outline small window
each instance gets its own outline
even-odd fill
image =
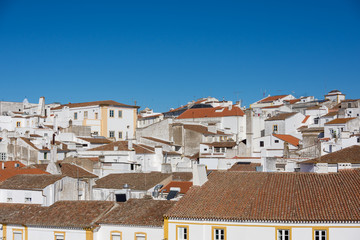
[[[55,240],[65,240],[65,233],[59,232],[55,232]]]
[[[314,124],[318,124],[319,122],[319,118],[314,118]]]
[[[223,228],[213,228],[213,240],[225,240],[225,229]]]
[[[78,118],[78,113],[76,111],[74,114],[74,120],[77,120]]]
[[[45,152],[44,153],[44,160],[47,160],[47,154],[49,153]]]
[[[88,119],[88,111],[84,111],[84,119]]]
[[[133,171],[135,170],[135,164],[131,164],[130,166],[130,170]]]
[[[277,240],[289,240],[290,238],[290,233],[288,232],[291,232],[287,229],[278,229],[277,236]]]
[[[360,138],[357,138],[357,143],[360,143]]]
[[[10,197],[8,197],[7,200],[7,202],[12,202],[14,200]]]
[[[118,132],[118,138],[121,139],[122,139],[122,132]]]
[[[0,153],[0,160],[2,161],[6,161],[6,153]]]
[[[109,117],[113,118],[114,116],[114,110],[110,110],[109,113]]]
[[[327,233],[326,230],[315,230],[315,240],[325,240],[327,239],[326,236]]]
[[[16,122],[16,127],[21,127],[21,122],[17,121],[19,122]]]
[[[278,143],[279,143],[279,140],[276,140],[273,142]]]
[[[121,240],[121,233],[119,232],[112,232],[111,235],[111,240]]]
[[[277,132],[278,130],[278,125],[273,125],[273,132]]]
[[[13,232],[13,239],[16,240],[22,240],[23,238],[22,234],[23,236],[22,232],[15,231],[17,232]]]
[[[93,134],[94,136],[98,136],[99,135],[98,131],[94,131]]]
[[[25,197],[25,203],[31,203],[32,202],[32,198],[30,197]]]
[[[264,147],[264,141],[260,141],[260,147]]]
[[[118,113],[118,117],[121,118],[122,118],[122,110],[119,110]]]
[[[115,137],[115,131],[109,131],[109,137],[111,138]]]
[[[146,240],[146,234],[144,233],[135,233],[135,240]]]
[[[95,115],[95,119],[98,119],[98,113],[96,111]]]
[[[178,227],[177,230],[177,239],[180,240],[188,240],[188,227],[186,226],[182,227]]]

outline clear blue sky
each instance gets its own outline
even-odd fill
[[[0,0],[0,75],[1,87],[0,100],[21,101],[26,97],[32,102],[37,102],[39,96],[45,96],[48,103],[56,101],[64,103],[111,99],[121,102],[131,104],[136,100],[142,108],[147,106],[157,111],[165,111],[194,99],[209,96],[236,101],[238,97],[247,105],[261,98],[264,93],[274,95],[292,93],[297,96],[313,95],[320,99],[328,90],[339,89],[350,98],[360,98],[360,2],[356,0],[257,1],[203,1],[171,0],[121,1],[31,0]]]

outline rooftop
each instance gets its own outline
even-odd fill
[[[289,118],[297,114],[297,112],[292,112],[288,113],[281,113],[267,119],[264,121],[271,121],[280,120],[284,120]]]
[[[139,108],[139,106],[128,105],[124,104],[111,100],[107,100],[103,101],[95,101],[91,102],[75,103],[71,103],[62,105],[51,109],[52,110],[57,110],[61,109],[65,107],[74,108],[82,107],[95,106],[111,106],[122,107],[135,108]]]
[[[225,107],[205,108],[199,108],[189,109],[177,117],[177,119],[201,118],[213,118],[218,117],[239,116],[244,116],[245,114],[239,106],[234,105],[231,107]]]
[[[316,158],[302,162],[303,163],[327,163],[331,164],[344,163],[348,163],[359,164],[360,162],[360,147],[359,145],[355,145],[350,147],[344,148],[335,152],[329,153],[318,158]]]
[[[4,181],[0,184],[0,189],[4,189],[25,190],[41,190],[50,185],[63,178],[64,176],[60,175],[38,174],[40,175],[32,174],[22,174],[20,175],[16,175]]]

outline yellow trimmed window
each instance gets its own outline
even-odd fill
[[[290,230],[288,229],[277,229],[277,240],[290,240]]]
[[[226,240],[226,228],[222,227],[212,227],[212,240]]]
[[[146,233],[135,233],[135,240],[146,240]]]
[[[324,230],[314,230],[314,240],[327,240],[327,230],[323,229]]]
[[[273,125],[273,132],[275,132],[275,134],[278,130],[278,125]]]
[[[16,127],[21,127],[21,122],[17,121],[19,122],[16,122]]]
[[[110,239],[111,240],[122,240],[122,236],[121,232],[117,231],[113,231],[109,234],[111,234]]]
[[[114,116],[114,110],[109,110],[109,117],[113,118]]]
[[[54,232],[54,240],[65,240],[65,232]]]
[[[189,239],[188,234],[189,234],[188,227],[189,226],[177,226],[177,238],[175,239],[180,240],[187,240]]]

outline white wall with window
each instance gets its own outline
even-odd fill
[[[121,225],[100,224],[100,228],[96,235],[96,239],[100,240],[103,239],[119,240],[119,236],[121,236],[120,240],[128,240],[126,239],[135,240],[159,240],[164,239],[164,232],[163,227],[130,226]],[[109,237],[113,237],[112,239]]]

